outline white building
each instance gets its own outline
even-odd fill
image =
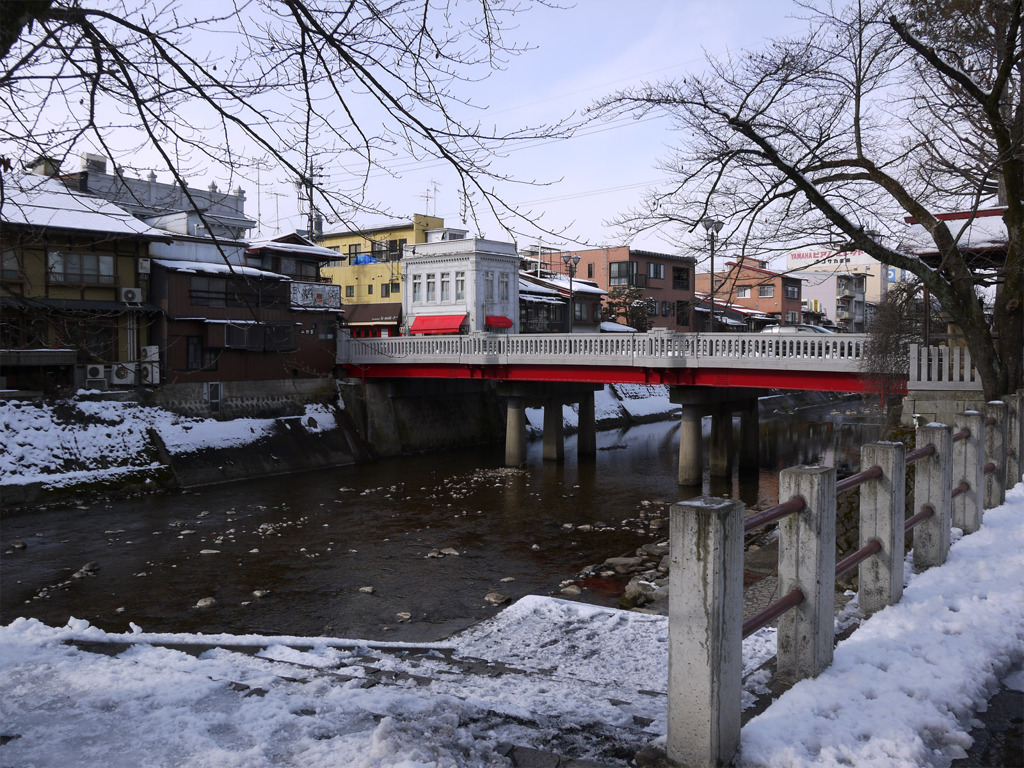
[[[814,313],[822,313],[831,323],[851,332],[865,332],[870,319],[866,293],[869,275],[832,271],[801,271],[788,274],[802,281],[802,297],[804,308]]]
[[[515,244],[476,238],[447,238],[444,231],[430,231],[426,243],[405,246],[403,258],[402,290],[403,334],[436,334],[482,332],[517,332],[519,312],[519,256]]]
[[[864,300],[873,304],[878,304],[886,294],[889,284],[901,281],[903,277],[902,271],[882,264],[861,250],[838,252],[825,249],[795,250],[788,254],[786,266],[787,271],[815,272],[839,275],[864,275]],[[806,289],[803,298],[807,298]]]

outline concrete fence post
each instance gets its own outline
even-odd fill
[[[983,516],[983,478],[985,427],[983,413],[971,410],[954,417],[954,431],[959,432],[965,429],[971,433],[967,438],[954,443],[953,454],[953,483],[955,487],[965,481],[969,488],[953,500],[952,517],[953,526],[961,529],[964,534],[974,533],[980,528]]]
[[[836,472],[834,468],[805,466],[785,469],[780,473],[779,503],[783,503],[797,496],[803,497],[807,506],[800,512],[788,516],[780,522],[778,578],[780,595],[788,594],[795,587],[804,593],[804,601],[779,617],[777,639],[777,672],[781,679],[793,682],[817,675],[830,665],[833,655],[835,598]]]
[[[685,766],[713,766],[729,764],[739,746],[741,722],[742,618],[743,584],[743,502],[714,497],[701,497],[673,505],[670,511],[670,575],[667,752],[669,760]]]
[[[1024,466],[1022,459],[1024,432],[1021,409],[1024,405],[1024,395],[1019,392],[1004,398],[1008,408],[1006,432],[1007,457],[1005,479],[1005,488],[1008,490],[1020,482]]]
[[[984,509],[992,509],[1005,503],[1007,446],[1006,433],[1007,405],[1004,401],[991,401],[986,405],[986,416],[994,419],[995,423],[986,427],[984,447],[984,462],[994,464],[995,469],[984,476]]]
[[[870,615],[889,605],[899,602],[903,591],[905,496],[905,447],[903,443],[875,443],[861,447],[861,471],[877,465],[882,468],[883,476],[860,485],[860,547],[876,539],[881,545],[881,551],[859,564],[859,606],[866,615]]]
[[[952,524],[952,490],[953,468],[951,427],[938,423],[919,427],[916,431],[916,444],[919,449],[930,444],[935,446],[936,452],[919,460],[915,465],[914,514],[920,513],[925,506],[931,506],[935,513],[913,529],[914,566],[919,571],[945,563],[950,545],[950,531]]]

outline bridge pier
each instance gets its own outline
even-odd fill
[[[526,442],[527,438],[526,429],[525,401],[523,397],[510,396],[506,399],[507,405],[505,452],[505,465],[511,467],[520,466],[526,462]]]
[[[560,462],[564,461],[564,443],[562,409],[562,400],[550,400],[543,405],[543,436],[542,455],[544,460]]]
[[[593,391],[582,393],[578,405],[578,421],[577,454],[581,457],[586,456],[591,457],[596,456],[596,429],[595,406],[595,395]]]
[[[563,462],[564,456],[563,404],[575,402],[579,404],[579,415],[577,448],[579,456],[595,456],[596,450],[595,390],[602,385],[566,383],[536,382],[507,382],[498,384],[498,393],[506,399],[506,466],[519,466],[526,462],[526,408],[543,407],[543,434],[542,455],[545,461]]]
[[[759,467],[759,435],[758,398],[763,391],[751,389],[671,386],[670,391],[671,401],[682,406],[678,471],[678,484],[688,486],[698,486],[702,484],[703,463],[701,417],[708,414],[712,415],[709,466],[712,477],[731,477],[736,452],[732,426],[732,413],[738,409],[741,413],[739,464],[741,471]]]
[[[731,477],[733,469],[734,443],[732,424],[732,406],[728,403],[717,404],[712,413],[709,465],[711,477]]]

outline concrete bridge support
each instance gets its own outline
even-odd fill
[[[596,456],[596,433],[595,400],[594,391],[583,393],[578,404],[578,425],[577,452],[580,457],[591,457]]]
[[[519,466],[526,462],[526,407],[543,408],[543,434],[542,455],[545,461],[563,462],[564,458],[563,404],[579,403],[578,442],[578,455],[583,456],[595,456],[596,450],[595,391],[602,385],[541,382],[500,383],[498,392],[506,401],[506,466]]]
[[[564,460],[564,445],[562,404],[561,400],[551,400],[543,405],[543,439],[542,454],[544,460],[560,462]]]
[[[701,486],[703,465],[701,416],[712,414],[712,425],[709,462],[712,477],[731,477],[735,452],[732,425],[732,414],[739,409],[741,414],[740,470],[755,469],[759,466],[759,439],[758,398],[763,391],[750,389],[672,386],[670,390],[671,401],[682,406],[678,472],[678,484],[688,486]]]
[[[734,445],[732,423],[732,406],[728,403],[720,403],[713,409],[712,417],[709,464],[711,477],[731,477],[733,468]]]
[[[505,455],[505,465],[512,467],[520,466],[526,462],[526,442],[527,438],[526,429],[525,401],[523,397],[507,397],[507,405]]]

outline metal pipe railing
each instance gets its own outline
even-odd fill
[[[797,496],[785,502],[758,513],[746,519],[744,523],[744,533],[750,532],[791,514],[799,513],[806,507],[806,503],[802,496]]]
[[[881,542],[876,539],[872,539],[865,545],[838,563],[835,568],[835,577],[838,578],[853,570],[862,562],[880,551],[882,547]]]
[[[922,447],[909,452],[906,454],[905,461],[908,466],[913,463],[921,459],[936,454],[936,446],[932,442]]]
[[[838,494],[853,489],[866,482],[883,477],[884,472],[880,466],[876,465],[872,467],[850,476],[841,480],[836,483],[836,493]]]
[[[917,525],[933,516],[937,512],[931,504],[927,504],[922,507],[921,511],[906,520],[904,526],[905,533],[911,530]]]
[[[742,637],[745,638],[780,616],[788,610],[802,603],[805,599],[804,593],[798,588],[794,588],[789,593],[745,621],[742,626]]]

